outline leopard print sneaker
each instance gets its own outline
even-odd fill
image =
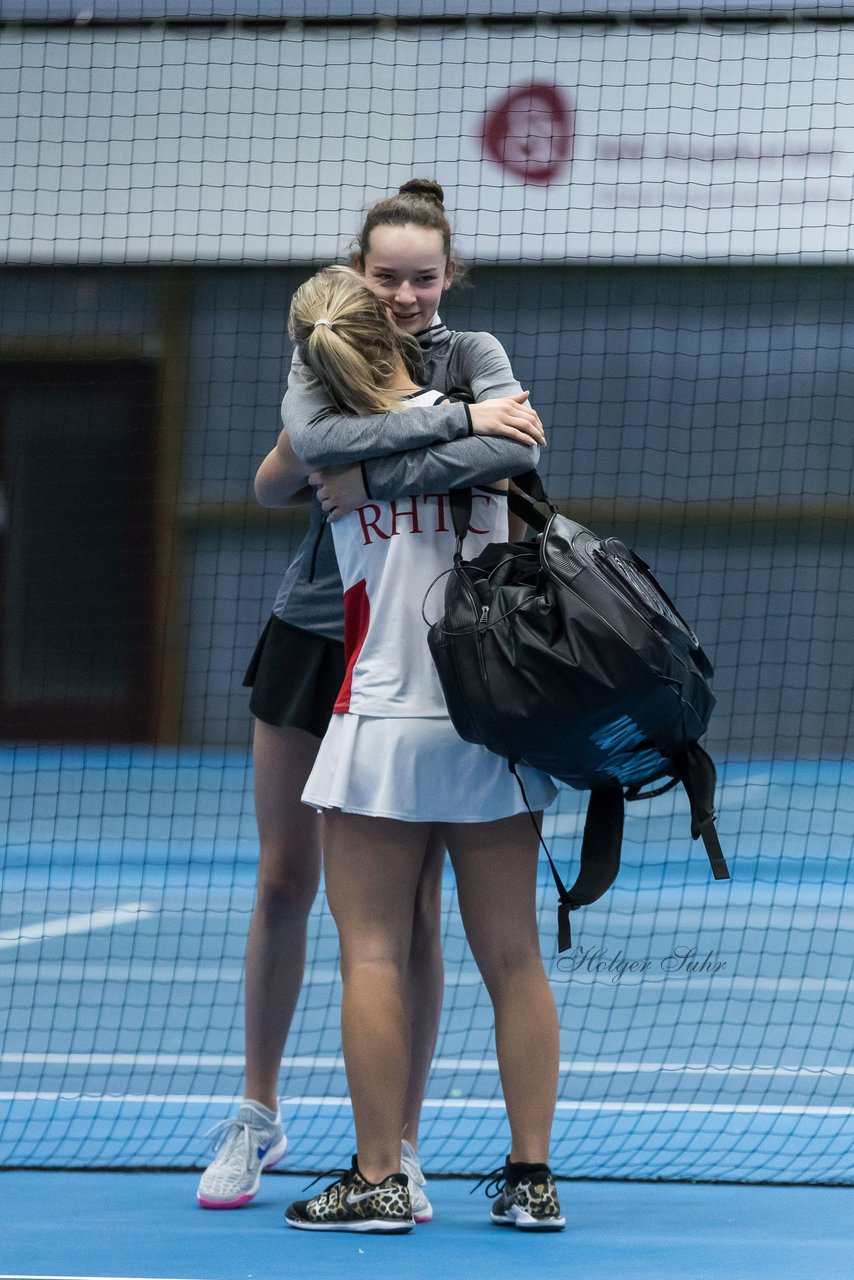
[[[548,1166],[544,1164],[513,1163],[508,1158],[503,1169],[495,1171],[487,1188],[487,1194],[497,1191],[490,1215],[492,1223],[501,1226],[511,1226],[524,1231],[559,1231],[565,1228],[565,1219],[561,1214],[554,1178]]]
[[[288,1226],[304,1230],[369,1232],[380,1233],[407,1233],[414,1227],[407,1177],[402,1173],[393,1173],[377,1184],[369,1183],[361,1173],[354,1155],[351,1169],[317,1196],[291,1204],[284,1215]]]

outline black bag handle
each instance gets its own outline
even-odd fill
[[[532,468],[511,478],[515,485],[536,502],[540,502],[555,510],[553,505],[544,488],[540,475],[536,468]]]
[[[461,558],[462,552],[462,542],[468,530],[472,511],[472,491],[470,487],[450,490],[450,499],[452,519],[457,542],[455,554],[455,560]]]

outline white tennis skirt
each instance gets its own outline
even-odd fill
[[[338,809],[345,812],[416,822],[482,822],[506,817],[526,811],[520,789],[505,760],[484,747],[464,742],[447,718],[376,718],[349,713],[333,715],[301,799],[317,809]],[[550,776],[527,766],[517,767],[533,811],[548,807],[558,792]]]

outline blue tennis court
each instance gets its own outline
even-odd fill
[[[573,950],[555,955],[555,893],[543,864],[542,935],[562,1024],[562,1065],[553,1164],[567,1178],[846,1184],[854,1174],[851,980],[854,943],[846,923],[854,898],[849,870],[854,772],[850,762],[727,763],[721,775],[719,830],[734,876],[729,884],[711,881],[702,848],[689,840],[686,801],[676,793],[630,808],[621,878],[604,900],[573,915]],[[253,893],[255,850],[248,759],[240,752],[20,748],[1,756],[10,837],[3,879],[0,955],[4,1026],[0,1084],[3,1165],[66,1168],[199,1168],[207,1159],[206,1129],[228,1114],[242,1086],[241,963]],[[422,1149],[424,1167],[440,1175],[489,1171],[504,1159],[506,1132],[491,1033],[491,1012],[461,935],[449,872],[445,888],[447,988],[441,1035],[426,1105]],[[280,1081],[290,1146],[285,1169],[323,1170],[348,1160],[353,1138],[338,1034],[336,940],[321,894],[316,905],[306,981]],[[564,790],[546,828],[560,866],[570,863],[582,819],[582,798]]]
[[[250,1208],[236,1213],[205,1213],[194,1206],[196,1176],[187,1174],[23,1173],[0,1175],[1,1280],[43,1277],[121,1277],[126,1280],[330,1280],[351,1274],[426,1280],[437,1275],[468,1276],[487,1271],[497,1277],[537,1274],[549,1280],[599,1280],[605,1274],[641,1280],[814,1280],[848,1280],[854,1191],[806,1187],[689,1186],[674,1184],[582,1182],[560,1187],[569,1220],[566,1233],[532,1239],[491,1227],[485,1215],[486,1201],[458,1179],[430,1182],[436,1218],[410,1236],[394,1239],[329,1234],[320,1237],[287,1229],[281,1220],[284,1206],[301,1193],[307,1179],[270,1174]]]

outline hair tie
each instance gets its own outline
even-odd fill
[[[333,330],[333,324],[327,319],[323,318],[319,318],[314,321],[313,326],[315,328],[320,325],[323,325]]]

